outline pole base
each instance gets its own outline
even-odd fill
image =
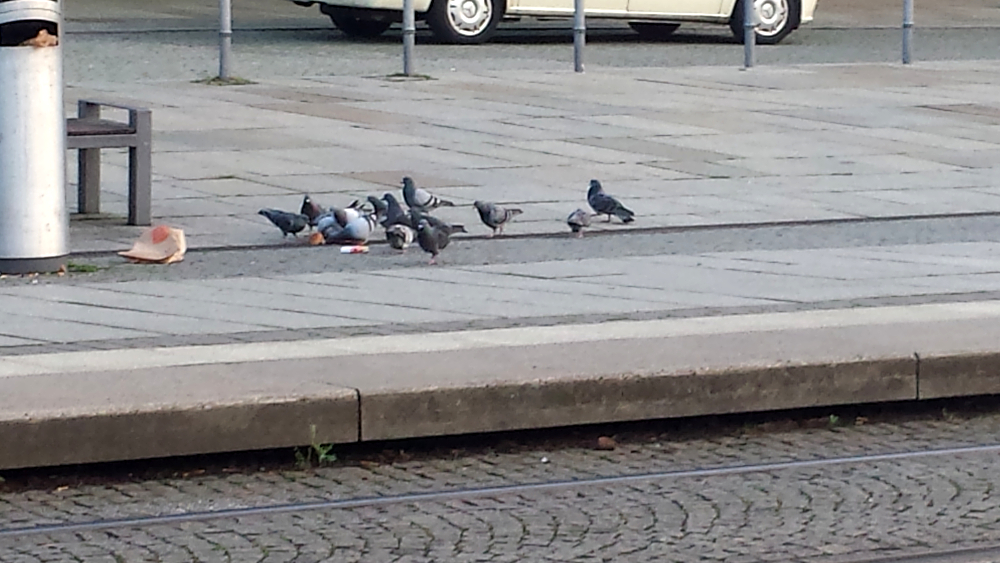
[[[66,266],[67,260],[67,255],[39,258],[0,258],[0,274],[18,275],[36,273],[52,273],[60,271]]]

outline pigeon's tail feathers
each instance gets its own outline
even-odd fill
[[[447,200],[439,198],[436,198],[439,206],[450,207],[454,207],[456,206],[454,202]]]
[[[616,209],[614,214],[625,223],[629,223],[635,220],[635,216],[634,212],[620,204]]]
[[[518,215],[523,214],[523,210],[519,208],[509,208],[507,209],[508,215],[508,217],[514,217]]]
[[[450,228],[451,233],[459,232],[464,233],[468,233],[465,226],[461,224],[452,224],[451,223]]]

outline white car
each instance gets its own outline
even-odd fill
[[[438,39],[451,43],[468,44],[481,43],[488,40],[501,20],[525,17],[573,18],[574,0],[414,0],[416,17],[424,20]],[[650,38],[667,37],[684,22],[698,22],[728,25],[738,40],[743,41],[743,0],[585,0],[586,17],[593,18],[626,20],[635,31]],[[363,38],[375,37],[387,30],[392,23],[401,21],[403,0],[291,0],[301,6],[320,5],[320,10],[331,18],[335,26],[350,37]],[[764,44],[777,44],[801,24],[812,21],[817,0],[753,0],[758,17],[757,42]]]

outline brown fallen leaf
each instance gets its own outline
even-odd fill
[[[38,48],[43,47],[50,47],[58,45],[59,43],[58,37],[50,34],[46,29],[41,29],[36,36],[21,43],[20,46],[29,46]]]
[[[600,436],[597,441],[596,449],[600,450],[609,451],[613,450],[617,447],[617,443],[613,438],[606,436]]]

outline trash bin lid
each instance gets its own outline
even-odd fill
[[[0,0],[0,24],[31,20],[39,20],[59,23],[61,10],[58,0]]]

